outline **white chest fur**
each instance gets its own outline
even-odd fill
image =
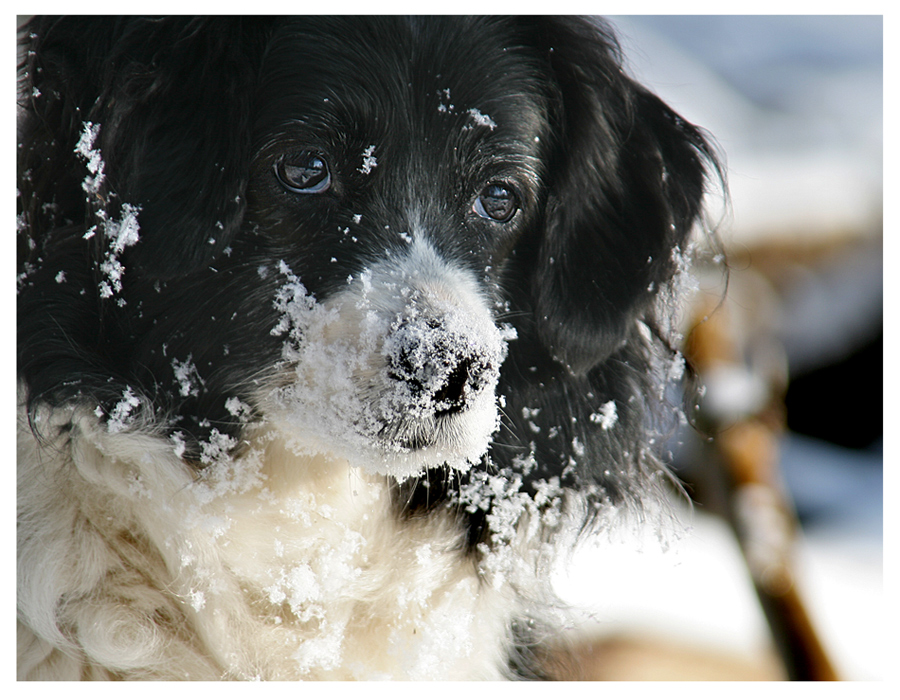
[[[335,461],[296,456],[275,438],[257,439],[239,459],[226,460],[200,479],[177,458],[170,442],[133,434],[110,434],[86,418],[78,421],[68,443],[39,446],[26,428],[20,431],[19,480],[20,672],[33,677],[223,678],[306,679],[499,678],[514,598],[507,590],[485,585],[461,545],[462,532],[449,509],[421,519],[398,519],[392,512],[387,481]]]

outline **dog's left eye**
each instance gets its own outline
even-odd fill
[[[291,192],[307,194],[321,193],[327,190],[331,184],[331,175],[327,163],[322,156],[314,151],[305,150],[281,156],[275,164],[274,169],[275,176],[283,188]]]
[[[517,195],[510,187],[499,183],[492,183],[484,188],[473,204],[473,211],[480,217],[494,221],[504,223],[510,220],[518,210],[519,204]]]

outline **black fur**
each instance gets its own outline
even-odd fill
[[[29,27],[21,84],[19,150],[20,252],[18,370],[32,411],[41,403],[90,402],[109,415],[127,388],[144,399],[154,431],[183,434],[193,462],[213,429],[240,437],[241,424],[223,405],[233,395],[247,402],[254,383],[279,363],[282,340],[269,333],[279,317],[271,302],[279,286],[276,264],[283,259],[318,299],[326,298],[387,249],[398,247],[413,209],[419,210],[441,255],[476,273],[497,305],[499,319],[516,327],[497,392],[506,399],[503,424],[481,469],[461,477],[465,482],[489,471],[519,472],[526,491],[539,479],[558,476],[566,487],[594,490],[588,500],[639,500],[657,470],[646,440],[660,377],[653,358],[667,350],[652,315],[656,296],[674,271],[673,252],[683,247],[700,211],[706,176],[715,159],[701,133],[623,73],[616,43],[604,24],[575,18],[115,18],[36,18]],[[273,164],[281,152],[312,146],[328,154],[334,169],[332,189],[318,196],[286,194],[273,177]],[[418,517],[459,497],[457,477],[436,472],[396,488],[401,516]],[[522,207],[507,225],[472,216],[472,200],[488,180],[500,178],[516,183]],[[100,294],[110,256],[110,222],[122,219],[125,204],[139,206],[140,240],[114,255],[125,268],[119,291]],[[86,121],[99,126],[98,148],[106,165],[98,191],[85,193],[86,159],[74,153]],[[487,539],[484,510],[461,506],[472,547]],[[191,360],[201,378],[194,395],[183,396],[172,364]],[[469,104],[479,104],[498,126],[489,132],[464,128]],[[619,419],[606,431],[590,417],[612,399]],[[363,177],[358,156],[372,143],[378,143],[378,167]],[[640,333],[638,318],[652,331]]]

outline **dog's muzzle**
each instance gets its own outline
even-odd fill
[[[481,461],[499,424],[496,390],[507,341],[516,336],[511,329],[498,327],[473,275],[443,261],[427,243],[419,241],[403,254],[376,264],[352,281],[345,291],[322,303],[312,300],[291,273],[291,292],[282,294],[276,306],[285,313],[276,334],[289,331],[284,353],[291,371],[266,397],[267,413],[274,416],[298,451],[331,454],[372,470],[404,478],[443,464],[460,470]]]

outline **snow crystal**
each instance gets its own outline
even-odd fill
[[[669,365],[667,373],[667,381],[672,382],[679,382],[683,377],[686,370],[686,361],[684,356],[679,351],[673,357]]]
[[[276,325],[269,333],[274,336],[279,336],[288,333],[290,339],[300,343],[302,339],[305,326],[312,324],[313,320],[309,315],[318,308],[315,298],[309,294],[297,276],[292,273],[290,269],[284,261],[279,261],[279,272],[287,278],[287,282],[277,291],[274,303],[275,308],[283,314]],[[290,355],[287,343],[284,348],[286,355]]]
[[[89,173],[85,178],[82,184],[83,190],[89,194],[95,194],[99,191],[105,177],[104,170],[105,166],[99,149],[93,148],[100,131],[100,125],[89,122],[84,122],[83,130],[74,151],[85,160]]]
[[[106,277],[99,285],[101,298],[111,298],[114,294],[122,291],[122,279],[125,268],[117,258],[126,248],[137,243],[139,239],[139,229],[138,218],[139,208],[125,202],[120,208],[120,219],[110,219],[104,210],[97,212],[102,220],[102,231],[108,243],[108,249],[105,254],[104,259],[100,264],[100,269]],[[96,227],[92,227],[83,237],[88,238],[92,237],[96,231]]]
[[[374,155],[374,152],[376,147],[374,144],[367,147],[363,153],[363,158],[362,167],[357,170],[363,174],[369,174],[373,168],[377,166],[377,161]]]
[[[270,603],[277,605],[288,602],[294,614],[302,618],[304,615],[303,604],[309,601],[318,599],[321,595],[316,574],[307,564],[301,564],[288,571],[282,571],[278,576],[278,580],[271,585],[264,588]]]
[[[341,663],[342,655],[342,648],[346,622],[338,621],[325,624],[323,633],[300,644],[297,651],[292,657],[296,661],[301,672],[308,673],[312,668],[317,667],[324,670],[329,670],[335,668]]]
[[[123,394],[122,400],[117,403],[111,414],[107,429],[109,433],[116,433],[125,429],[129,424],[132,411],[140,405],[141,401],[134,393],[131,387],[127,386]]]
[[[420,566],[429,564],[433,561],[434,553],[430,544],[423,544],[416,549],[415,552],[416,561]]]
[[[527,456],[515,456],[512,461],[513,468],[524,475],[529,475],[537,466],[537,462],[535,458],[532,445],[532,450]]]
[[[471,499],[473,492],[480,492],[480,500],[483,505],[486,501],[490,508],[486,517],[491,534],[490,545],[485,544],[480,546],[482,557],[480,564],[481,572],[496,590],[506,582],[514,578],[521,563],[514,549],[510,546],[517,538],[520,524],[524,522],[529,514],[536,514],[536,505],[529,495],[521,491],[521,479],[519,475],[488,475],[481,481],[474,480],[465,497]],[[537,524],[540,519],[532,519],[532,523]]]
[[[153,492],[144,482],[144,480],[139,473],[135,473],[128,476],[128,487],[129,493],[138,498],[151,499],[153,498]]]
[[[180,432],[176,432],[170,437],[174,445],[174,453],[179,459],[183,456],[186,449],[186,444],[184,439],[184,435]]]
[[[573,438],[571,443],[574,454],[579,457],[584,456],[585,452],[585,447],[583,443],[582,443],[577,436]]]
[[[618,418],[615,400],[611,400],[601,406],[599,411],[590,415],[591,422],[598,424],[605,430],[610,430],[616,423]]]
[[[209,440],[201,443],[201,462],[208,465],[226,461],[228,453],[234,448],[237,443],[236,439],[213,428]]]
[[[101,298],[111,298],[117,291],[121,291],[122,287],[121,279],[125,268],[116,258],[107,258],[100,266],[101,271],[107,276],[108,280],[101,281],[99,285],[100,294]]]
[[[252,408],[247,404],[243,402],[237,397],[231,397],[225,401],[225,409],[233,416],[237,418],[242,422],[247,422],[250,418],[252,414]]]
[[[199,396],[199,391],[203,383],[198,371],[192,360],[192,355],[189,354],[187,358],[183,363],[174,358],[172,360],[172,366],[176,379],[179,383],[179,392],[182,397],[193,396]]]
[[[55,277],[55,281],[60,284],[66,282],[66,278],[65,271],[60,270]]]

